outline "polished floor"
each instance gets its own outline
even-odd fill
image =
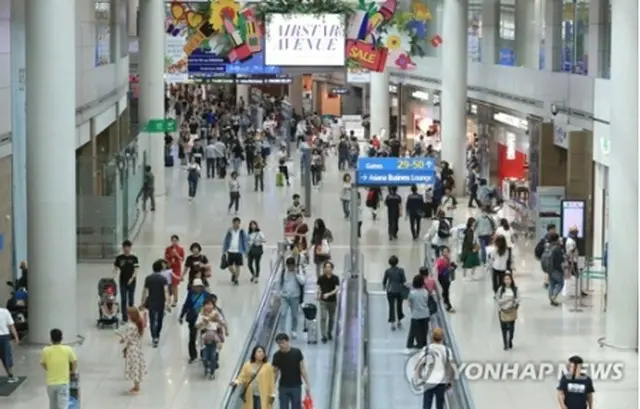
[[[158,349],[152,349],[148,338],[145,351],[149,370],[140,395],[133,397],[125,393],[130,388],[123,375],[123,365],[118,339],[110,330],[95,329],[96,307],[95,286],[99,277],[110,276],[111,268],[108,264],[80,265],[78,298],[82,307],[78,317],[86,341],[77,348],[80,362],[82,407],[94,409],[110,408],[139,409],[219,408],[262,294],[275,244],[282,236],[282,219],[294,193],[301,193],[295,161],[292,166],[292,187],[276,187],[273,169],[268,174],[264,193],[253,192],[253,179],[243,174],[240,179],[242,195],[239,214],[245,227],[250,220],[256,220],[266,235],[269,249],[262,260],[263,279],[259,285],[250,284],[246,273],[239,287],[231,286],[227,275],[214,268],[212,289],[218,294],[230,324],[231,337],[222,353],[222,367],[215,381],[204,380],[199,364],[187,365],[186,328],[179,327],[174,312],[167,319],[163,338]],[[587,360],[620,360],[626,363],[626,378],[619,383],[596,381],[597,408],[612,409],[621,401],[637,401],[637,355],[597,348],[596,339],[603,334],[605,317],[594,294],[582,313],[570,313],[567,306],[555,309],[546,304],[538,273],[526,247],[519,245],[517,278],[523,300],[513,352],[502,351],[497,319],[487,278],[469,282],[458,280],[453,285],[453,299],[458,312],[450,317],[462,358],[468,361],[518,362],[529,361],[564,361],[570,354],[579,353]],[[375,399],[386,407],[402,404],[418,407],[420,399],[402,386],[404,376],[400,369],[408,358],[404,351],[406,330],[384,336],[387,329],[381,282],[388,258],[395,253],[410,277],[416,273],[424,258],[424,247],[421,241],[411,241],[407,222],[402,222],[399,241],[388,242],[384,212],[374,221],[369,210],[364,209],[361,248],[363,269],[372,296],[377,298],[375,306],[377,321],[372,317],[377,341],[370,346],[377,357],[376,367],[371,368],[372,391],[392,392]],[[194,203],[188,203],[186,175],[182,169],[167,169],[168,196],[159,199],[156,212],[148,214],[145,224],[134,243],[134,250],[141,258],[144,272],[148,270],[152,261],[161,255],[172,234],[178,234],[185,246],[198,240],[215,266],[220,256],[223,236],[233,217],[227,213],[228,196],[226,182],[219,180],[202,180]],[[516,406],[516,396],[519,407],[554,407],[554,379],[541,382],[471,382],[471,386],[477,409]],[[327,173],[320,187],[313,189],[312,218],[323,218],[333,233],[332,255],[338,271],[343,270],[350,243],[349,223],[342,217],[340,200],[341,178],[334,161],[329,160]],[[0,405],[20,409],[47,407],[43,372],[38,365],[38,350],[20,347],[16,351],[16,374],[28,378],[9,398],[0,398]],[[327,406],[330,346],[304,346],[312,389],[320,409]],[[471,211],[462,208],[455,217],[461,223]],[[312,282],[313,271],[306,273]]]

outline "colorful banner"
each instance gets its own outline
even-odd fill
[[[171,77],[177,80],[196,79],[214,77],[226,74],[241,74],[245,75],[260,74],[280,74],[279,67],[265,67],[263,50],[264,36],[262,24],[258,21],[253,9],[233,0],[213,0],[209,4],[175,1],[167,4],[166,11],[165,31],[167,36],[166,47],[165,70],[168,82]]]
[[[418,54],[419,43],[424,42],[425,46],[429,44],[434,47],[438,47],[442,42],[441,36],[437,35],[431,39],[427,39],[426,24],[432,18],[430,10],[422,0],[412,0],[410,11],[398,11],[398,0],[387,0],[381,5],[374,2],[367,4],[363,0],[359,0],[357,8],[348,25],[346,49],[347,67],[351,69],[364,69],[376,72],[383,72],[387,67],[404,70],[410,70],[416,68],[411,56]]]

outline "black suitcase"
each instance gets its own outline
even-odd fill
[[[168,155],[166,156],[165,157],[165,167],[173,167],[174,165],[174,159],[173,155]]]

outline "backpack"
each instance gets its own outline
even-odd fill
[[[540,259],[543,272],[547,273],[548,274],[552,273],[553,269],[553,254],[555,249],[553,246],[549,246],[544,249],[544,250]]]
[[[541,260],[543,254],[545,249],[546,239],[544,238],[539,241],[535,247],[534,251],[534,255],[536,259]]]
[[[438,221],[438,229],[437,234],[439,238],[444,239],[449,238],[451,235],[450,227],[448,221],[447,221],[443,219]]]

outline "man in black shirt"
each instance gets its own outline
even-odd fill
[[[280,349],[273,355],[272,365],[276,373],[276,377],[279,378],[278,391],[278,397],[280,409],[302,409],[302,392],[301,394],[302,381],[304,380],[306,393],[310,395],[310,385],[305,366],[302,352],[296,348],[290,346],[290,339],[287,334],[281,333],[276,336],[276,342]]]
[[[332,338],[337,301],[337,296],[340,286],[339,278],[333,274],[334,266],[331,261],[326,261],[323,266],[323,274],[317,280],[317,298],[320,302],[320,325],[322,337],[322,342],[325,343]]]
[[[169,284],[163,272],[165,266],[163,260],[157,260],[152,267],[153,273],[145,277],[143,303],[148,310],[149,316],[149,326],[152,340],[152,344],[154,348],[158,346],[159,339],[163,323],[164,314],[168,307],[169,296],[168,289]]]
[[[388,218],[388,231],[389,239],[393,240],[398,238],[399,220],[401,216],[402,202],[402,197],[397,194],[397,187],[393,186],[388,187],[389,193],[385,199],[385,204],[387,208]]]
[[[561,408],[566,409],[592,409],[594,404],[593,394],[595,393],[592,379],[583,373],[582,369],[583,359],[579,356],[573,356],[569,358],[569,373],[562,376],[557,387],[557,400]]]
[[[134,305],[134,301],[136,282],[136,277],[139,266],[139,261],[137,257],[131,253],[132,242],[126,239],[122,244],[122,253],[116,257],[113,265],[114,267],[114,279],[119,282],[122,319],[125,323],[128,319],[127,308]]]
[[[416,240],[420,237],[421,223],[421,218],[425,216],[425,204],[423,198],[423,196],[418,193],[418,189],[416,185],[411,185],[411,192],[406,200],[406,216],[409,220],[411,233],[414,240]]]

